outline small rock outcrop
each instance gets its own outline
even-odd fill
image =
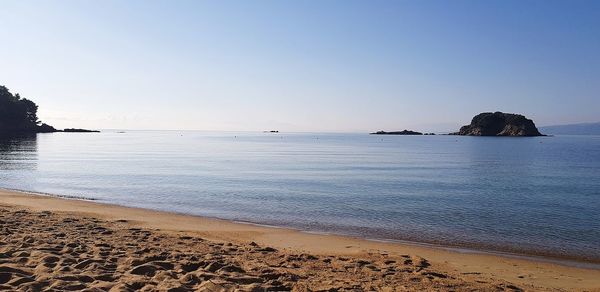
[[[74,133],[97,133],[101,131],[96,130],[80,129],[76,128],[67,128],[63,130],[63,132]]]
[[[451,133],[454,135],[479,136],[545,136],[540,133],[531,119],[527,119],[524,115],[498,112],[488,112],[476,115],[472,120],[470,125],[466,125],[460,128],[459,132]]]
[[[369,134],[378,135],[423,135],[422,133],[414,131],[406,130],[402,130],[404,131],[397,131],[389,132],[383,131],[379,131]]]
[[[45,123],[42,123],[41,125],[37,127],[37,132],[40,133],[51,133],[59,131],[53,127]]]

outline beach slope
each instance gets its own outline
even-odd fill
[[[232,291],[236,289],[243,291],[285,290],[304,291],[312,290],[447,291],[477,290],[482,291],[574,291],[600,291],[600,271],[545,262],[488,254],[464,253],[438,248],[404,244],[377,242],[342,236],[310,234],[287,229],[265,227],[213,219],[67,199],[0,190],[0,290],[38,291],[50,288],[58,290],[121,291]]]

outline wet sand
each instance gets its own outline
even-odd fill
[[[35,291],[56,290],[123,291],[214,291],[315,290],[450,291],[519,291],[600,291],[600,270],[575,267],[535,260],[514,258],[491,254],[465,253],[438,248],[406,244],[378,242],[343,236],[311,234],[288,229],[264,227],[221,220],[103,204],[0,190],[0,290]]]

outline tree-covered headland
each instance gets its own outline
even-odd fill
[[[56,129],[39,121],[37,114],[38,106],[31,100],[21,97],[18,93],[13,95],[6,86],[0,86],[0,135],[22,134],[46,132],[55,132]]]

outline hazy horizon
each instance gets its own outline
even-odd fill
[[[277,130],[291,132],[363,132],[407,129],[431,132],[455,131],[480,112],[499,111],[522,114],[534,120],[537,126],[598,122],[600,103],[600,1],[505,1],[499,2],[457,1],[330,1],[326,2],[158,1],[114,1],[92,2],[70,1],[3,1],[1,30],[7,43],[0,50],[0,84],[39,104],[39,119],[58,128],[70,127],[104,129],[243,131]]]

